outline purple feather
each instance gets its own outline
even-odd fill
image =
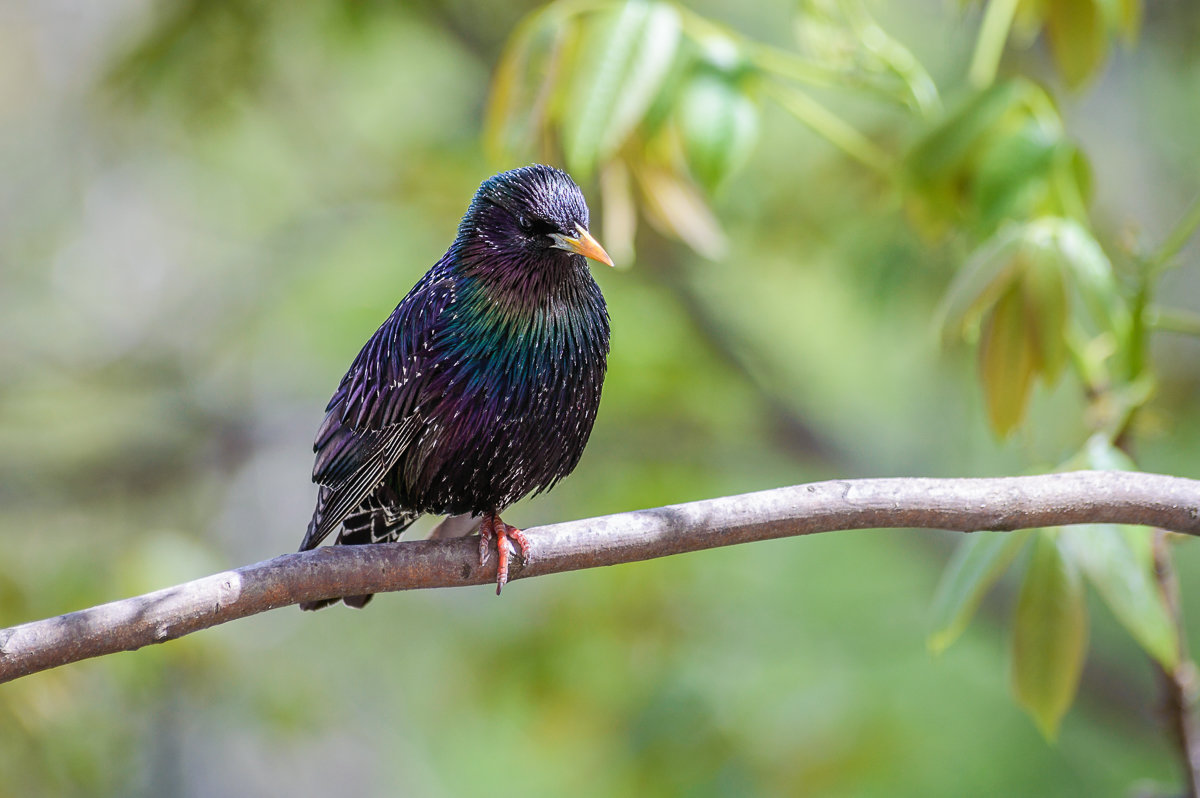
[[[545,166],[531,166],[497,175],[482,183],[460,224],[457,237],[445,255],[427,272],[362,348],[329,403],[315,442],[314,481],[323,486],[301,550],[313,548],[339,528],[338,543],[369,543],[395,540],[419,514],[498,514],[521,497],[548,489],[576,467],[590,434],[600,400],[609,346],[609,321],[605,303],[582,255],[561,246],[588,229],[588,210],[580,190],[565,172]],[[355,597],[357,607],[370,597]]]

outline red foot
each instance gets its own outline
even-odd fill
[[[530,546],[528,540],[521,530],[505,523],[494,513],[485,513],[480,524],[479,562],[482,567],[489,558],[491,546],[494,540],[498,557],[497,580],[497,595],[500,595],[502,588],[508,581],[510,549],[509,541],[514,542],[519,550],[522,561],[527,563],[530,558]]]

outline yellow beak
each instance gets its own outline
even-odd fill
[[[554,247],[573,252],[610,266],[614,266],[612,259],[595,238],[584,228],[580,225],[576,225],[577,237],[573,238],[556,233],[549,235],[555,242]]]

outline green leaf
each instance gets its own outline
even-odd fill
[[[984,228],[989,229],[1003,219],[1029,217],[1046,194],[1049,174],[1062,139],[1062,131],[1031,117],[1013,128],[1001,131],[983,148],[972,184],[972,193]]]
[[[1111,262],[1090,232],[1076,221],[1059,218],[1045,218],[1030,224],[1030,238],[1040,246],[1053,250],[1068,272],[1093,320],[1102,330],[1113,332],[1119,340],[1123,340],[1130,322],[1128,310],[1123,302]]]
[[[1016,255],[1021,244],[1022,228],[1018,225],[1007,225],[979,246],[955,276],[942,300],[938,314],[944,340],[961,335],[978,321],[980,315],[994,305],[996,301],[1011,285],[1018,266]]]
[[[1068,178],[1078,191],[1081,202],[1085,204],[1090,200],[1093,192],[1094,177],[1090,163],[1086,155],[1079,148],[1071,146],[1070,156],[1068,160]]]
[[[990,313],[983,320],[979,354],[982,380],[989,420],[998,436],[1005,437],[1023,418],[1038,359],[1030,329],[1022,290],[1019,283],[1013,283],[998,300]]]
[[[1065,81],[1072,87],[1077,87],[1090,78],[1106,57],[1108,44],[1102,11],[1097,4],[1097,0],[1053,0],[1046,7],[1046,31],[1054,61]]]
[[[697,59],[701,57],[699,49],[690,39],[683,39],[678,46],[675,55],[665,75],[661,80],[657,92],[643,113],[636,135],[643,140],[653,140],[667,124],[675,118],[683,89],[696,67]]]
[[[1009,566],[1031,534],[1030,529],[1013,532],[975,532],[959,545],[944,572],[934,597],[927,646],[935,654],[939,654],[955,641],[966,627],[976,611],[983,597]]]
[[[1031,563],[1020,592],[1013,631],[1012,654],[1012,684],[1019,703],[1033,718],[1044,736],[1051,741],[1055,738],[1062,718],[1072,702],[1077,688],[1086,650],[1087,616],[1081,579],[1073,563],[1062,555],[1054,532],[1042,532],[1038,538]]]
[[[931,233],[939,232],[949,219],[959,222],[967,215],[981,218],[988,230],[1003,218],[1003,201],[1018,199],[1024,190],[1038,187],[1029,181],[1007,182],[1013,174],[1024,174],[1028,165],[1020,161],[1023,156],[1016,153],[992,152],[992,144],[1020,130],[1034,116],[1045,115],[1044,108],[1054,108],[1041,88],[1025,80],[1018,79],[997,84],[972,96],[969,102],[916,144],[905,158],[906,197],[910,200],[910,209]],[[1049,130],[1057,117],[1044,119],[1039,116],[1035,123]],[[991,199],[982,207],[973,193],[980,190]],[[988,168],[987,160],[998,155],[999,164]],[[1017,187],[1016,193],[1008,193],[1006,187]],[[992,170],[981,176],[980,168]]]
[[[1035,87],[1021,79],[995,85],[974,95],[964,106],[926,136],[911,150],[906,160],[906,167],[910,178],[919,184],[927,184],[949,179],[960,169],[976,147],[981,138],[989,134],[1006,113],[1023,102],[1030,91],[1037,91]]]
[[[1083,571],[1118,620],[1148,653],[1170,672],[1179,662],[1180,644],[1174,620],[1154,577],[1151,547],[1151,530],[1141,527],[1101,524],[1065,527],[1060,534],[1065,549]]]
[[[677,123],[689,169],[702,186],[711,191],[746,161],[754,146],[758,132],[758,110],[755,104],[739,87],[734,76],[721,74],[712,69],[703,69],[687,84],[680,102]]]
[[[563,120],[565,153],[569,166],[579,179],[588,179],[599,163],[611,156],[638,123],[655,98],[672,64],[680,39],[681,30],[678,12],[666,3],[630,0],[615,11],[596,15],[586,28],[579,58],[575,63],[570,99],[571,107]]]
[[[1087,468],[1095,470],[1117,470],[1136,471],[1137,467],[1128,455],[1113,445],[1109,437],[1101,433],[1096,433],[1090,437],[1085,446],[1084,453],[1084,459]]]

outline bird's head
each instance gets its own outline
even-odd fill
[[[497,174],[481,184],[460,226],[458,239],[476,256],[502,256],[501,261],[552,264],[582,256],[612,266],[613,262],[603,248],[588,231],[589,212],[581,191],[569,175],[559,169],[542,165],[532,165]]]

